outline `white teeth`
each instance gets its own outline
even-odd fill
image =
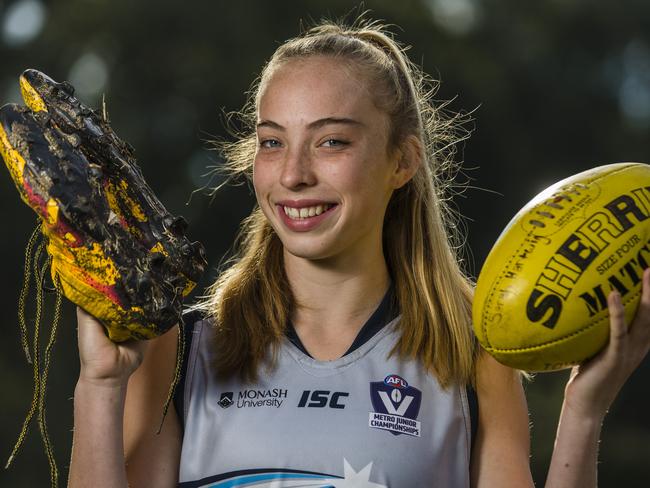
[[[292,219],[303,219],[319,215],[326,211],[334,205],[330,204],[324,204],[310,207],[296,208],[284,206],[283,208],[285,213]]]

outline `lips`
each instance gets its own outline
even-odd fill
[[[317,227],[335,211],[339,204],[315,200],[285,201],[277,202],[276,206],[278,213],[285,226],[294,231],[303,232],[311,230]]]

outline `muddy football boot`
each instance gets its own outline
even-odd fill
[[[202,244],[187,239],[187,225],[183,217],[174,217],[165,208],[145,181],[130,146],[118,138],[103,115],[83,105],[74,95],[73,87],[68,83],[58,83],[37,70],[26,70],[20,78],[21,91],[27,107],[10,104],[0,108],[0,151],[22,198],[42,219],[41,231],[47,239],[47,251],[52,256],[51,275],[55,283],[59,282],[65,296],[101,321],[114,341],[153,338],[163,333],[179,321],[183,298],[193,289],[207,265]]]

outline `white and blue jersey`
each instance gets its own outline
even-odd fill
[[[192,335],[177,407],[184,429],[178,486],[185,488],[212,487],[325,487],[410,488],[416,486],[455,488],[469,488],[469,467],[472,436],[468,390],[464,387],[441,388],[436,379],[417,361],[405,361],[389,354],[398,338],[395,326],[399,318],[390,313],[392,296],[390,290],[377,310],[365,325],[349,351],[342,358],[332,361],[318,361],[308,355],[292,329],[281,346],[275,370],[262,369],[256,384],[245,384],[236,379],[218,381],[213,373],[213,329],[207,321],[199,321],[189,328]]]

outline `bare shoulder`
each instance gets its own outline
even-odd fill
[[[471,473],[473,487],[522,487],[533,486],[529,465],[530,445],[527,405],[519,372],[499,363],[484,351],[477,362],[477,392],[479,407],[479,426],[472,454]]]
[[[124,444],[129,482],[131,487],[146,486],[176,486],[182,435],[179,420],[173,404],[171,403],[160,433],[158,433],[165,403],[174,374],[176,359],[179,328],[175,326],[163,335],[149,342],[142,364],[130,378],[126,397],[124,421]]]
[[[520,372],[500,363],[490,355],[483,350],[478,359],[476,368],[477,370],[477,390],[483,390],[484,395],[490,395],[494,388],[520,390],[521,384],[521,374]]]

